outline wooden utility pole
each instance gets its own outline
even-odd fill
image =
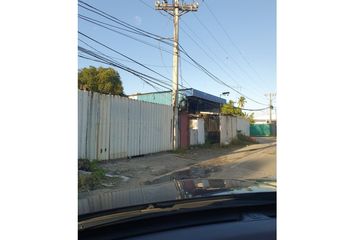
[[[167,0],[161,1],[163,2],[157,1],[155,3],[155,10],[163,10],[173,16],[174,20],[174,33],[173,56],[173,60],[172,83],[172,95],[173,117],[173,149],[178,149],[178,86],[179,54],[179,17],[185,13],[192,11],[197,11],[198,7],[198,3],[188,4],[180,4],[178,0],[173,0],[173,4],[169,4]]]
[[[272,101],[272,96],[276,96],[276,93],[269,93],[264,95],[267,97],[269,97],[269,120],[271,125],[272,122],[272,112],[273,108]]]

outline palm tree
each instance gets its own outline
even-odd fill
[[[237,105],[238,103],[238,108],[242,108],[240,109],[244,108],[245,103],[247,102],[245,98],[246,97],[240,96],[239,100],[238,98],[238,102]]]

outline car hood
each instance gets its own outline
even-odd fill
[[[179,200],[204,197],[210,196],[238,194],[256,192],[267,192],[276,191],[276,181],[267,179],[244,180],[224,179],[186,179],[182,180],[176,180],[158,184],[147,185],[132,189],[112,190],[98,194],[79,197],[78,208],[79,215],[95,213],[108,210],[154,203]]]

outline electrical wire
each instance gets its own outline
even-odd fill
[[[112,65],[111,63],[114,63],[114,66],[122,66],[121,70],[122,69],[124,70],[128,69],[130,73],[131,72],[133,71],[135,73],[139,75],[139,77],[143,76],[145,79],[147,78],[153,81],[156,81],[160,83],[160,84],[164,84],[168,86],[170,86],[171,85],[167,82],[166,81],[155,78],[143,73],[137,71],[127,67],[113,60],[107,60],[107,58],[110,58],[109,56],[106,58],[101,55],[98,53],[93,52],[89,50],[83,48],[79,46],[79,51],[91,56],[95,57],[96,59],[100,59],[100,63],[101,62],[103,61],[104,63]],[[103,56],[107,56],[108,55],[104,55],[103,53]],[[90,60],[92,60],[91,58]]]
[[[206,1],[203,1],[203,2],[207,9],[211,14],[214,18],[217,23],[225,34],[228,39],[234,47],[238,52],[240,55],[250,68],[251,69],[253,70],[259,79],[263,82],[264,82],[260,75],[252,65],[249,61],[244,55],[239,47],[235,43],[227,32],[226,30],[220,22],[216,16],[209,7]]]
[[[94,22],[89,20],[87,21],[95,24],[98,26],[100,26],[104,28],[112,31],[125,36],[132,39],[147,45],[155,48],[165,52],[171,55],[173,55],[173,53],[168,51],[169,50],[166,50],[146,42],[139,39],[137,39],[131,36],[120,32],[109,28],[101,25],[101,24],[94,23]],[[181,57],[183,61],[184,61],[192,65],[194,65],[194,64],[182,57]]]
[[[120,25],[126,27],[126,28],[135,32],[140,35],[144,36],[158,40],[167,44],[171,44],[171,43],[167,41],[171,41],[170,39],[163,37],[145,30],[141,29],[123,21],[111,15],[80,0],[79,1],[79,6],[91,12],[95,13]],[[84,4],[85,6],[81,5]]]
[[[86,49],[79,46],[79,51],[84,53],[95,58],[95,59],[87,57],[88,56],[79,55],[79,57],[98,62],[107,64],[118,68],[128,72],[138,77],[145,82],[150,84],[153,83],[166,89],[171,90],[170,88],[163,85],[164,83],[160,81],[160,80],[140,72],[132,69],[124,65],[110,60],[104,57],[98,55],[89,50]]]
[[[208,52],[201,46],[196,41],[191,35],[182,28],[181,27],[182,32],[184,32],[188,38],[192,40],[198,48],[200,48],[205,55],[218,66],[220,70],[230,78],[233,82],[237,84],[237,86],[241,86],[239,82],[234,79],[226,70],[223,66],[218,63],[214,58],[210,56]],[[257,95],[259,94],[258,92]]]
[[[185,33],[187,37],[191,39],[195,44],[197,47],[201,49],[206,56],[218,66],[220,70],[230,78],[233,82],[237,84],[237,86],[242,87],[240,83],[234,79],[230,73],[232,72],[232,73],[240,78],[242,77],[244,80],[244,78],[232,69],[228,69],[229,71],[230,72],[226,71],[226,64],[224,67],[218,63],[218,61],[214,60],[220,57],[214,52],[212,48],[208,47],[202,39],[197,35],[196,35],[199,40],[199,42],[203,43],[207,47],[208,51],[207,51],[186,31],[181,27],[181,31]],[[250,90],[257,95],[258,95],[262,96],[264,92],[259,90],[257,85],[254,85],[254,87],[249,89]],[[195,32],[190,28],[186,22],[181,19],[181,21],[187,28],[191,33],[195,34]],[[212,53],[214,57],[210,56],[208,52]],[[254,82],[249,82],[252,83]]]
[[[78,32],[79,34],[83,36],[100,45],[128,59],[148,70],[160,76],[169,81],[171,81],[172,80],[168,78],[159,73],[152,69],[137,61],[131,58],[124,54],[119,52],[96,40],[83,33],[79,31]]]
[[[238,85],[240,86],[240,84],[235,80],[233,78],[230,74],[226,72],[224,68],[202,48],[201,47],[184,29],[180,27],[183,32],[200,48],[201,48],[204,53],[205,54],[227,75],[232,80]],[[224,51],[227,55],[228,54],[224,47],[223,49],[221,44],[214,36],[209,30],[198,18],[199,21],[204,27],[208,32],[214,39],[217,43]],[[149,8],[154,9],[145,3],[146,2],[141,1],[139,1]],[[236,63],[240,69],[244,71],[240,65],[236,62]],[[234,72],[237,76],[238,74]],[[167,15],[164,16],[168,17]],[[261,96],[263,95],[261,94],[260,94]]]
[[[243,69],[239,63],[231,56],[233,55],[229,55],[229,53],[222,45],[217,39],[214,35],[209,29],[199,18],[196,14],[192,14],[197,20],[200,24],[208,33],[214,40],[221,49],[222,49],[229,59],[231,59],[236,65],[249,79],[254,80],[254,79],[247,71]]]
[[[139,42],[152,47],[160,50],[170,54],[172,55],[173,53],[163,48],[161,48],[148,42],[144,41],[140,39],[138,39],[132,36],[118,31],[102,25],[98,23],[96,23],[90,20],[84,19],[85,20],[92,23],[96,25],[104,28],[116,33],[124,36]]]
[[[155,9],[142,0],[139,0],[139,2],[140,2],[147,7],[151,9],[155,10]],[[166,17],[170,18],[168,19],[171,20],[171,16],[165,14],[160,11],[157,11],[158,13],[165,17]]]
[[[181,45],[179,45],[182,50],[181,52],[182,52],[192,61],[205,73],[212,79],[218,83],[227,87],[238,93],[240,95],[252,101],[261,105],[265,105],[266,106],[267,104],[262,103],[255,100],[249,97],[237,90],[220,79],[212,73],[209,71],[199,63],[190,56],[184,49]]]
[[[161,40],[162,38],[160,36],[135,27],[120,20],[98,9],[79,0],[79,3],[83,3],[94,9],[95,10],[89,9],[87,9],[94,12],[109,19],[130,29],[137,32],[139,35],[149,37],[162,42],[170,45],[170,43],[166,43],[166,42]],[[215,81],[233,90],[242,96],[254,102],[259,104],[266,105],[266,104],[261,103],[245,95],[231,86],[227,84],[223,81],[221,80],[209,71],[194,59],[180,46],[182,50],[181,52],[182,52],[195,64],[191,64],[196,67],[205,73]],[[80,32],[78,33],[101,45],[118,54],[130,60],[164,78],[170,81],[172,81],[171,80],[162,75],[155,71],[138,62],[119,52],[95,40]]]
[[[78,40],[83,43],[87,46],[94,50],[95,51],[97,52],[95,54],[99,55],[100,54],[108,58],[112,61],[114,61],[114,58],[113,57],[103,53],[99,51],[95,48],[83,40],[81,39]],[[159,80],[160,82],[164,82],[166,84],[170,85],[172,81],[166,78],[166,79],[170,81],[163,80]],[[137,63],[137,61],[132,59],[130,59],[131,62],[136,63]],[[178,84],[181,88],[185,88],[182,84]],[[153,73],[157,73],[155,71],[149,68],[148,68],[149,70],[155,72]],[[99,44],[103,44],[101,43],[100,43],[97,41]],[[139,65],[142,64],[141,62]],[[153,79],[157,80],[156,78]],[[93,40],[92,38],[91,40]]]

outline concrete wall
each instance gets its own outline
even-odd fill
[[[237,138],[237,126],[236,128],[237,123],[237,119],[236,117],[228,116],[220,116],[220,144],[224,144],[228,145],[231,141],[232,139]]]
[[[245,119],[240,117],[226,116],[220,116],[220,144],[226,144],[226,145],[230,143],[232,139],[237,139],[237,131],[241,131],[241,133],[247,136],[251,135],[250,134],[250,126],[249,121]]]
[[[149,103],[130,99],[122,97],[95,93],[79,90],[78,95],[78,159],[100,160],[104,160],[121,158],[168,150],[172,150],[172,107],[165,105]]]
[[[237,130],[240,130],[242,134],[247,135],[245,136],[250,136],[250,125],[249,121],[241,117],[237,117]]]

